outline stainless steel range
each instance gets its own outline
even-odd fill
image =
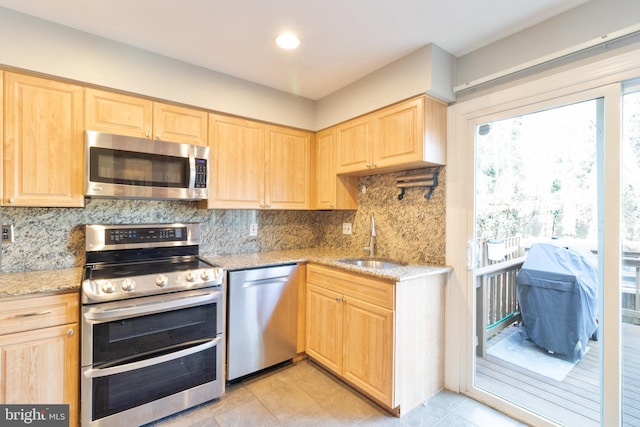
[[[81,398],[81,417],[83,426],[128,426],[145,424],[198,404],[220,397],[224,390],[223,285],[223,270],[199,258],[199,224],[109,225],[86,225],[86,263],[82,285]]]

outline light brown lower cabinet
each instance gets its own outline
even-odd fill
[[[0,402],[8,404],[69,404],[69,426],[78,426],[79,331],[77,294],[64,294],[39,297],[0,301],[0,311],[3,315],[0,321],[0,367]]]
[[[443,385],[444,284],[446,279],[445,275],[435,275],[399,282],[390,282],[310,263],[307,267],[306,311],[306,352],[308,356],[398,416],[404,415],[441,390]]]

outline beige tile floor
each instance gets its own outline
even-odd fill
[[[363,396],[331,375],[311,361],[304,360],[295,364],[278,368],[270,372],[228,386],[222,398],[156,422],[155,427],[210,427],[245,426],[250,427],[273,426],[301,427],[336,426],[417,426],[421,427],[436,426],[444,427],[455,426],[507,427],[524,425],[500,413],[464,396],[445,391],[440,392],[426,403],[400,418],[390,415]]]

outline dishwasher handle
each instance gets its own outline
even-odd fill
[[[290,279],[287,275],[286,277],[279,277],[273,278],[273,277],[262,279],[243,281],[242,286],[244,288],[248,288],[256,286],[260,286],[278,283],[283,284],[287,284]]]

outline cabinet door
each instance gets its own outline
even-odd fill
[[[220,115],[210,114],[209,119],[209,137],[211,152],[210,196],[207,203],[208,208],[258,209],[264,205],[264,146],[265,126],[258,122]]]
[[[4,136],[4,132],[3,127],[4,119],[2,119],[4,116],[4,95],[3,97],[4,83],[3,79],[4,77],[4,72],[0,69],[0,140],[3,140]],[[3,194],[4,190],[4,166],[2,161],[0,161],[0,205],[4,202],[4,198]]]
[[[87,88],[85,97],[86,103],[85,114],[86,128],[92,130],[144,138],[148,138],[152,136],[153,103],[145,99],[99,90]]]
[[[385,167],[423,160],[424,104],[424,96],[382,110],[374,114],[374,141],[373,152],[375,167]]]
[[[314,207],[317,209],[336,209],[336,169],[337,165],[336,152],[336,131],[334,127],[317,133],[316,137],[315,152]]]
[[[207,113],[203,111],[161,103],[157,102],[153,104],[153,135],[154,139],[205,146],[208,144],[207,133]]]
[[[8,404],[69,404],[71,426],[77,426],[79,361],[78,356],[79,347],[78,340],[78,323],[0,336],[0,390],[0,402]]]
[[[311,181],[311,145],[312,133],[278,126],[267,126],[267,148],[265,160],[266,165],[265,182],[265,207],[277,209],[309,209],[311,202],[311,193],[310,189]]]
[[[394,327],[393,311],[347,296],[344,301],[343,358],[342,374],[344,378],[389,407],[393,407]]]
[[[74,207],[82,207],[84,203],[83,186],[84,180],[83,87],[35,77],[6,72],[4,78],[5,82],[4,99],[4,139],[3,146],[4,168],[4,185],[3,204],[13,206]]]
[[[367,171],[371,169],[372,165],[372,154],[371,150],[373,141],[371,116],[367,115],[362,117],[351,120],[337,126],[337,174]]]
[[[327,368],[341,375],[342,361],[342,332],[343,328],[342,317],[342,298],[339,294],[311,284],[307,282],[306,301],[306,353]]]

